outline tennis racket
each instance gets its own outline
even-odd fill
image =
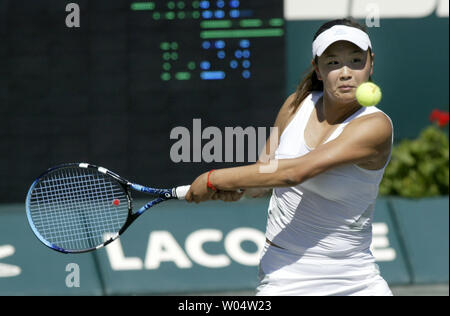
[[[57,166],[49,169],[35,180],[29,189],[26,200],[26,210],[28,221],[34,233],[41,242],[52,249],[64,253],[82,253],[98,249],[105,246],[120,236],[140,215],[153,206],[166,200],[175,199],[183,200],[189,189],[189,185],[168,189],[156,189],[132,183],[107,169],[86,163],[72,163]],[[152,194],[155,198],[143,206],[136,212],[132,213],[132,203],[131,190]]]

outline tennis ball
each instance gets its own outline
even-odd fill
[[[375,84],[371,82],[365,82],[358,87],[356,91],[356,98],[360,105],[365,106],[373,106],[377,105],[380,101],[382,97],[381,89]]]

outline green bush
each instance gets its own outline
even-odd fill
[[[438,127],[434,125],[423,130],[418,138],[414,140],[404,140],[393,148],[392,157],[390,162],[385,171],[384,177],[380,185],[380,195],[389,195],[413,198],[428,197],[445,195],[449,195],[449,143],[447,135]]]

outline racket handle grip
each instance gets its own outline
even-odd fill
[[[190,188],[190,185],[185,185],[183,186],[179,186],[175,188],[175,194],[178,200],[184,200],[186,195]]]

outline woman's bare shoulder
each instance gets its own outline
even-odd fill
[[[286,127],[294,115],[297,111],[302,105],[301,103],[298,107],[297,107],[293,105],[294,102],[298,94],[294,92],[286,99],[279,112],[275,123],[275,126],[281,129],[280,133]]]

